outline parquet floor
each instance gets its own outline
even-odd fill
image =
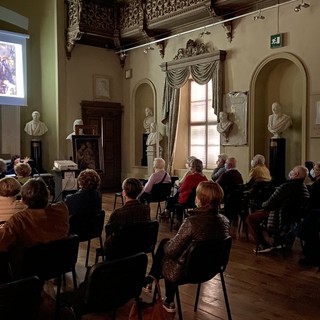
[[[232,226],[233,243],[228,266],[225,275],[225,279],[228,293],[232,316],[234,320],[269,320],[279,319],[302,320],[320,319],[320,273],[316,267],[301,267],[297,262],[301,255],[300,241],[296,241],[291,251],[287,253],[286,260],[278,250],[261,256],[253,254],[254,243],[246,241],[245,235],[237,236],[236,231],[236,226]],[[180,290],[184,320],[204,320],[227,319],[222,289],[219,276],[202,285],[197,314],[193,312],[193,307],[196,287],[192,285],[182,286]],[[53,282],[47,282],[45,289],[46,293],[39,320],[48,320],[53,319],[53,300],[47,297],[55,297],[55,287]],[[77,275],[79,284],[83,280],[85,273],[85,262],[86,244],[81,242],[77,268]],[[113,208],[114,193],[103,194],[103,207],[106,212],[106,222]],[[173,237],[175,232],[169,232],[169,223],[161,222],[158,241],[165,237]],[[117,311],[117,319],[122,320],[127,319],[132,301]],[[112,319],[111,314],[89,315],[82,318],[89,320],[103,320]],[[94,240],[92,246],[90,260],[93,264],[95,251],[98,241]],[[71,277],[67,276],[68,286],[63,290],[72,290]],[[155,215],[156,206],[152,204],[152,214]],[[164,295],[163,283],[161,283],[162,289]],[[151,263],[151,255],[148,262]]]

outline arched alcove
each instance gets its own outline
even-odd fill
[[[253,74],[250,86],[249,127],[249,135],[250,157],[258,153],[264,154],[269,164],[269,146],[271,135],[267,128],[268,117],[272,112],[271,107],[272,103],[276,101],[281,104],[283,113],[291,116],[293,122],[293,126],[281,135],[286,139],[286,174],[292,167],[305,161],[306,153],[306,115],[307,93],[307,76],[304,67],[299,59],[290,53],[279,53],[266,58],[256,69]]]
[[[143,165],[142,161],[143,155],[143,150],[144,143],[143,136],[144,132],[143,121],[145,117],[145,109],[150,108],[153,113],[155,123],[156,121],[156,92],[154,84],[148,79],[144,79],[138,82],[133,91],[133,98],[132,100],[134,103],[133,109],[134,113],[132,118],[134,121],[133,127],[134,137],[133,157],[134,161],[134,166],[139,166]]]

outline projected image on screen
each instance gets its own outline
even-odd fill
[[[10,105],[25,106],[27,102],[26,87],[26,40],[28,35],[14,33],[0,30],[0,105]]]
[[[16,51],[20,49],[15,47],[18,47],[12,44],[0,42],[0,94],[7,95],[11,95],[17,96],[17,84],[16,82],[17,78],[16,74],[17,68]],[[21,47],[20,50],[21,52]]]

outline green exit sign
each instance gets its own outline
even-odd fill
[[[283,46],[283,34],[281,33],[273,35],[270,36],[270,48],[279,48]]]

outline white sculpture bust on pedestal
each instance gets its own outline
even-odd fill
[[[282,133],[290,127],[292,126],[292,122],[291,117],[285,114],[282,114],[281,110],[281,106],[278,102],[274,102],[272,105],[272,110],[273,114],[269,116],[268,121],[268,128],[269,132],[273,134],[273,138],[280,138]]]
[[[32,120],[26,123],[24,130],[26,133],[32,136],[41,136],[47,132],[48,130],[48,129],[44,122],[40,121],[40,114],[38,111],[34,111],[33,113],[32,111]]]
[[[152,122],[153,124],[154,120],[153,113],[151,109],[152,108],[147,107],[146,109],[145,107],[145,116],[146,116],[144,120],[143,121],[143,125],[145,132],[146,133],[150,133],[150,126]]]
[[[157,133],[156,123],[152,122],[150,125],[150,132],[147,138],[146,143],[147,146],[157,145],[157,141],[159,143],[162,139],[163,138],[161,134],[158,131]]]

